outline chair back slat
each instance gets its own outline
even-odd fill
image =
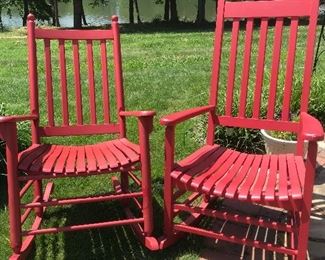
[[[227,92],[227,96],[226,105],[225,114],[227,115],[231,115],[233,102],[233,94],[235,79],[236,68],[237,50],[238,41],[239,25],[239,19],[234,19],[232,30],[231,39],[230,58],[228,74]]]
[[[83,122],[83,115],[81,87],[80,68],[80,63],[79,48],[79,44],[78,40],[74,40],[72,41],[73,49],[73,58],[74,78],[74,82],[76,105],[77,124],[82,126]]]
[[[271,72],[270,87],[269,92],[268,103],[267,118],[270,119],[274,119],[275,108],[276,102],[276,98],[278,79],[280,60],[282,42],[283,24],[283,18],[277,18],[276,21],[275,25],[273,53],[273,56],[271,68]]]
[[[243,67],[242,74],[241,89],[240,96],[239,111],[239,115],[240,117],[244,117],[246,112],[247,92],[248,88],[249,77],[251,58],[252,37],[253,29],[253,19],[249,18],[248,20],[247,18],[246,29],[245,43],[244,52]]]
[[[218,116],[231,117],[252,122],[259,120],[267,122],[267,126],[272,126],[271,122],[281,121],[291,123],[291,112],[298,112],[297,104],[293,102],[293,95],[301,97],[300,111],[305,111],[307,107],[311,80],[313,51],[316,30],[318,1],[291,0],[231,1],[219,0],[218,2],[213,61],[210,95],[210,105],[214,105]],[[219,121],[210,119],[210,124],[214,124]],[[230,26],[232,33],[225,33]],[[248,126],[260,125],[253,123],[247,123]],[[297,66],[297,62],[305,66]],[[211,132],[214,127],[208,127]],[[303,35],[306,30],[307,38]],[[209,132],[210,140],[213,135]],[[274,127],[278,124],[274,123]]]
[[[65,40],[60,39],[59,42],[59,59],[60,73],[61,99],[61,103],[63,120],[62,124],[65,126],[69,126],[69,119],[68,102],[67,83],[67,75],[66,66],[65,47]]]
[[[45,136],[100,134],[119,133],[121,137],[125,137],[125,130],[124,121],[118,112],[124,110],[124,99],[119,31],[117,17],[112,18],[112,29],[102,30],[75,30],[35,29],[35,18],[31,15],[28,19],[28,37],[30,84],[31,112],[40,116],[40,122],[36,121],[33,132],[33,143],[39,143],[40,137]],[[37,52],[42,52],[43,47],[44,63],[38,64],[37,60],[39,56]],[[114,75],[112,84],[109,84],[109,72]],[[110,88],[115,88],[114,100],[110,97],[111,93]],[[39,107],[39,98],[47,101]],[[117,115],[112,117],[112,111],[116,111]],[[41,40],[43,45],[36,47]],[[112,55],[108,54],[108,50],[112,50]],[[107,61],[112,58],[112,62]]]
[[[265,55],[267,39],[268,25],[268,19],[264,18],[261,21],[260,33],[259,38],[258,57],[257,61],[256,80],[254,99],[253,110],[253,118],[258,118],[260,113],[261,98],[262,90],[263,79],[264,73],[264,69]]]
[[[104,110],[104,122],[108,124],[109,122],[110,124],[110,117],[109,108],[110,104],[109,93],[109,86],[108,84],[109,82],[107,68],[108,70],[107,63],[107,53],[106,42],[105,40],[101,40],[100,43],[101,60],[102,80],[102,91],[103,101],[102,105]]]
[[[52,71],[51,52],[51,45],[49,40],[45,38],[44,43],[45,57],[44,55],[45,63],[46,83],[46,96],[47,106],[48,122],[49,126],[54,126],[54,114],[53,95],[53,90]]]
[[[285,84],[284,89],[284,93],[282,109],[282,116],[281,114],[282,120],[288,121],[289,119],[290,107],[290,103],[292,92],[293,72],[294,74],[295,61],[296,47],[297,41],[298,21],[299,20],[295,17],[291,19],[290,32],[289,37],[288,52],[286,68]]]
[[[96,115],[96,105],[95,86],[94,70],[93,51],[93,45],[91,40],[87,40],[87,54],[88,72],[89,92],[89,98],[90,116],[90,120],[91,124],[96,124],[97,120]]]
[[[263,0],[259,1],[245,1],[235,2],[225,1],[225,7],[223,16],[226,18],[252,18],[275,17],[288,17],[292,16],[293,10],[292,12],[293,7],[295,16],[303,17],[304,16],[310,16],[310,11],[313,1],[297,0],[289,0],[291,1],[283,0],[268,0],[264,1]]]

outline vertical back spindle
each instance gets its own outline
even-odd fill
[[[286,121],[289,120],[290,106],[291,97],[292,93],[292,87],[294,68],[295,60],[296,44],[297,40],[298,22],[298,18],[294,17],[291,21],[289,38],[288,51],[287,61],[286,68],[285,84],[283,98],[283,103],[281,119]]]
[[[60,72],[61,92],[61,102],[63,118],[63,125],[68,127],[69,123],[69,115],[68,108],[67,89],[67,77],[66,68],[65,49],[65,41],[63,40],[59,40],[59,60]]]
[[[95,87],[94,72],[93,53],[93,47],[92,40],[87,40],[87,56],[88,74],[89,88],[90,114],[90,118],[91,124],[96,124],[97,121],[96,116],[96,104]]]
[[[234,19],[233,23],[232,32],[231,38],[232,38],[231,42],[230,55],[229,67],[228,76],[227,89],[226,98],[227,96],[226,102],[226,106],[225,113],[227,116],[231,116],[232,107],[233,101],[233,93],[235,78],[236,67],[237,51],[238,40],[239,26],[240,20],[238,19]]]
[[[257,65],[256,76],[256,82],[254,98],[253,114],[253,118],[258,118],[260,114],[261,98],[263,82],[264,75],[264,71],[265,55],[267,39],[268,27],[268,19],[264,18],[263,17],[261,21],[260,34],[259,46],[258,55]]]
[[[45,54],[44,58],[45,62],[45,69],[46,89],[47,108],[48,120],[48,125],[50,126],[54,126],[54,116],[53,95],[53,88],[52,73],[51,52],[51,44],[49,39],[45,39],[44,42],[44,48]]]
[[[281,49],[282,42],[283,22],[283,18],[277,18],[275,26],[274,36],[274,40],[273,45],[274,43],[273,52],[273,56],[271,68],[271,75],[269,92],[268,105],[267,118],[270,119],[274,119],[275,109],[276,100],[276,96],[278,81],[279,67],[280,63]]]
[[[250,67],[251,53],[252,38],[253,26],[253,19],[249,18],[248,20],[247,18],[246,29],[245,43],[244,52],[244,57],[242,74],[240,99],[239,110],[239,116],[244,118],[246,110],[247,94],[249,78]]]
[[[81,86],[80,73],[80,65],[79,48],[79,44],[77,40],[73,40],[72,42],[73,50],[73,56],[74,76],[74,82],[75,90],[76,106],[77,124],[83,124],[82,104]]]
[[[105,40],[101,40],[100,45],[101,55],[101,59],[102,79],[102,89],[103,101],[103,105],[104,123],[107,123],[107,125],[110,121],[110,114],[109,103],[110,105],[109,98],[109,88],[108,81],[107,54],[106,42]]]

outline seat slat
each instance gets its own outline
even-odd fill
[[[200,158],[195,164],[195,165],[189,167],[185,167],[187,168],[182,175],[179,176],[180,181],[188,185],[189,185],[191,180],[198,174],[204,172],[210,168],[214,163],[217,160],[221,157],[224,158],[221,160],[224,160],[233,152],[229,150],[227,153],[227,149],[219,148],[216,152],[210,153],[209,152],[209,156],[205,156]],[[196,184],[197,182],[197,187],[207,176],[208,175],[204,174],[197,177],[195,179]],[[211,172],[207,173],[211,175]]]
[[[249,193],[253,184],[257,177],[259,173],[260,167],[260,165],[262,161],[263,156],[261,155],[256,155],[253,162],[252,167],[249,172],[247,176],[243,182],[242,183],[239,189],[238,196],[239,200],[247,200],[248,198]]]
[[[242,166],[242,168],[238,171],[237,175],[233,178],[232,182],[231,182],[226,190],[225,195],[225,197],[230,198],[234,198],[235,195],[238,188],[242,181],[245,177],[251,166],[254,160],[254,155],[249,154],[246,159]]]
[[[264,155],[262,161],[260,171],[257,179],[255,184],[250,192],[251,196],[251,198],[253,201],[257,201],[261,200],[262,196],[263,188],[265,184],[267,177],[270,161],[270,156],[268,155]]]
[[[108,168],[108,164],[105,158],[98,145],[93,145],[92,148],[93,153],[96,159],[98,167],[101,170],[107,170]]]
[[[66,171],[66,173],[74,173],[76,169],[76,163],[78,150],[77,147],[72,146],[70,150],[70,152],[68,156],[65,169]]]
[[[230,57],[228,74],[227,91],[226,96],[227,94],[225,113],[227,116],[231,116],[232,111],[233,99],[233,93],[235,78],[236,69],[237,49],[238,42],[239,26],[240,20],[238,19],[234,19],[233,24],[231,39]]]
[[[297,170],[294,158],[294,155],[290,154],[291,155],[287,155],[287,160],[288,168],[290,183],[290,188],[293,199],[301,199],[302,197],[302,192],[300,184]]]
[[[113,154],[108,148],[105,144],[100,144],[99,147],[102,153],[106,159],[108,163],[110,166],[110,168],[117,168],[119,164],[119,162],[115,156]]]
[[[266,184],[265,196],[265,200],[270,201],[274,200],[275,198],[275,193],[277,177],[278,167],[278,156],[274,155],[271,155],[270,167]]]
[[[106,142],[105,144],[110,151],[112,152],[119,162],[119,164],[124,165],[125,165],[129,163],[129,159],[118,149],[110,142]]]
[[[202,189],[203,191],[208,192],[210,193],[212,189],[215,184],[220,178],[226,174],[228,174],[229,169],[234,166],[235,161],[236,161],[240,154],[240,152],[234,151],[228,158],[224,163],[217,161],[215,165],[210,169],[215,172],[204,182]],[[216,168],[218,169],[213,169]]]
[[[295,156],[295,161],[297,168],[299,179],[301,187],[304,187],[305,183],[305,171],[306,169],[305,164],[302,158],[300,157]]]
[[[94,155],[92,150],[92,146],[90,145],[86,145],[85,148],[85,150],[87,169],[88,172],[93,172],[97,171],[97,166],[96,159]]]
[[[76,172],[79,173],[85,173],[86,171],[86,167],[85,154],[85,150],[83,146],[77,148],[78,151],[77,155],[76,168]]]
[[[48,146],[37,146],[29,151],[25,154],[23,156],[23,160],[22,158],[19,164],[19,169],[24,170],[28,170],[34,161],[38,159],[37,158],[43,154],[48,150]]]
[[[279,157],[279,169],[278,176],[279,174],[278,181],[278,195],[280,200],[288,200],[288,172],[286,160],[286,156],[282,154],[280,154]]]
[[[122,152],[128,157],[131,162],[134,162],[139,161],[139,154],[135,153],[132,149],[127,146],[126,146],[119,140],[113,140],[112,143]]]
[[[247,157],[247,154],[245,153],[241,153],[243,154],[240,154],[234,165],[230,170],[227,175],[226,175],[216,183],[215,188],[214,186],[213,194],[219,196],[223,196],[227,186],[233,179],[233,178],[237,173],[242,166]]]
[[[252,19],[247,19],[246,28],[246,29],[244,56],[242,75],[241,88],[240,96],[239,111],[239,116],[244,118],[246,110],[247,94],[248,88],[249,76],[251,57],[252,38],[253,28],[253,24],[254,20]]]
[[[69,147],[63,147],[62,151],[56,162],[55,166],[53,171],[56,173],[60,173],[65,172],[65,168],[67,159],[70,151],[71,147],[67,146]]]
[[[120,139],[120,141],[126,146],[130,148],[138,154],[140,154],[140,149],[139,145],[133,143],[129,141],[125,138]]]
[[[204,159],[208,158],[215,150],[219,149],[219,147],[205,146],[199,149],[189,156],[185,158],[176,164],[176,166],[173,172],[171,173],[173,178],[177,179],[182,176],[184,172],[191,167],[194,167],[195,164],[199,162],[201,158]]]
[[[42,171],[42,167],[45,162],[52,154],[55,149],[56,146],[54,145],[48,145],[49,149],[48,149],[40,156],[34,161],[29,170],[32,172],[37,172],[37,173]]]
[[[47,173],[53,172],[52,171],[52,170],[55,164],[57,159],[60,155],[63,149],[63,147],[61,146],[56,146],[54,151],[53,151],[52,155],[48,157],[48,158],[45,162],[42,168],[42,172]]]

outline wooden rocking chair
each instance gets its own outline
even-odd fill
[[[30,115],[20,116],[0,116],[0,136],[6,143],[9,215],[10,227],[10,241],[13,252],[11,259],[25,258],[35,235],[125,225],[131,225],[133,229],[145,246],[152,250],[159,249],[157,240],[152,237],[153,226],[149,142],[149,135],[152,130],[154,111],[125,111],[124,106],[120,42],[118,19],[115,15],[112,19],[112,29],[104,30],[55,30],[35,28],[35,17],[29,14],[27,23],[28,37],[28,56],[30,92]],[[42,218],[46,207],[109,201],[120,200],[125,209],[127,219],[61,227],[41,228]],[[121,182],[115,177],[111,177],[115,191],[100,195],[71,198],[50,198],[54,187],[53,182],[47,182],[45,189],[42,189],[42,180],[69,177],[85,177],[114,172],[120,173]],[[118,135],[117,139],[89,145],[70,146],[66,145],[42,144],[40,137],[87,135],[102,135],[113,134]],[[18,154],[16,122],[30,119],[32,132],[32,146]],[[108,82],[107,43],[111,42],[113,51],[114,83],[117,115],[113,121],[111,115],[114,110]],[[139,144],[132,143],[126,138],[125,117],[138,117]],[[37,53],[43,46],[44,50],[45,90],[39,91]],[[95,42],[99,43],[101,88],[100,93],[96,95],[95,78]],[[85,43],[86,61],[84,68],[88,73],[88,84],[82,84],[81,53],[79,43]],[[56,89],[54,82],[54,60],[52,53],[57,43],[58,47],[59,85]],[[22,225],[35,211],[35,219],[30,230],[22,230]],[[29,203],[21,203],[21,199],[32,186],[33,188],[33,201]],[[73,84],[70,88],[67,74],[69,60],[73,69]],[[46,102],[47,112],[41,118],[39,102]],[[135,191],[129,191],[129,179],[139,188]],[[71,51],[72,57],[68,60],[66,51]],[[45,100],[40,99],[40,93],[45,93]],[[46,125],[39,124],[46,117]],[[137,214],[130,210],[138,207]],[[87,85],[84,92],[81,85]],[[89,106],[89,121],[87,114]],[[25,183],[21,190],[21,183]]]
[[[171,245],[185,232],[289,255],[300,260],[306,259],[311,206],[317,153],[317,141],[324,139],[323,128],[319,122],[307,113],[312,72],[313,54],[318,12],[318,1],[300,0],[244,1],[232,2],[219,0],[218,4],[209,105],[179,112],[163,117],[160,122],[166,127],[165,138],[164,211],[164,238],[160,244],[161,249]],[[293,132],[297,134],[298,142],[295,154],[261,155],[249,154],[220,146],[214,143],[215,137],[215,128],[221,126],[272,130]],[[205,145],[181,161],[174,162],[175,128],[179,123],[202,114],[208,114],[207,133],[207,140]],[[195,221],[204,216],[255,226],[265,230],[270,229],[290,234],[290,243],[286,246],[240,235],[235,233],[228,234],[221,230],[217,232],[195,225]],[[284,210],[288,213],[288,223],[231,212],[229,208],[208,208],[213,198],[222,198],[227,200],[273,207]],[[301,52],[301,43],[306,42],[303,48],[304,60],[300,63],[302,82],[298,87],[293,84],[293,79],[297,49],[297,40],[301,17],[308,22],[307,32],[298,44]],[[290,120],[291,102],[293,94],[298,92],[300,96],[300,110],[298,122]],[[267,56],[270,60],[270,77],[269,84],[262,84],[267,70],[266,65]],[[230,38],[226,39],[224,32],[229,24],[232,28]],[[308,140],[308,151],[304,160],[303,142]],[[257,37],[257,53],[254,57],[253,39]],[[243,51],[239,51],[239,41],[244,41]],[[221,70],[227,72],[226,80],[222,80]],[[229,50],[225,48],[227,39],[231,42]],[[250,77],[255,77],[255,82],[249,85]],[[279,75],[282,71],[284,76],[281,84]],[[268,28],[271,23],[275,24],[273,30]],[[285,34],[287,22],[289,33]],[[185,201],[179,201],[187,194]],[[240,28],[244,28],[243,37]],[[274,115],[280,112],[280,118]],[[184,220],[184,214],[189,216]]]

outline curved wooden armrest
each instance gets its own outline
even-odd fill
[[[207,105],[209,106],[198,107],[185,110],[178,112],[173,113],[163,117],[162,119],[161,117],[160,124],[163,125],[168,126],[172,126],[182,122],[186,120],[202,114],[208,112],[213,111],[215,108],[215,106],[211,105]]]
[[[301,114],[301,127],[302,125],[301,131],[302,137],[304,140],[311,141],[320,141],[324,139],[324,131],[322,126],[320,122],[315,118],[307,113],[303,112]]]
[[[18,122],[20,121],[33,120],[37,119],[39,117],[36,115],[11,115],[9,116],[0,116],[0,123]]]
[[[130,116],[139,117],[152,117],[156,115],[156,112],[154,111],[120,111],[119,114],[120,116],[124,116],[126,117]]]

